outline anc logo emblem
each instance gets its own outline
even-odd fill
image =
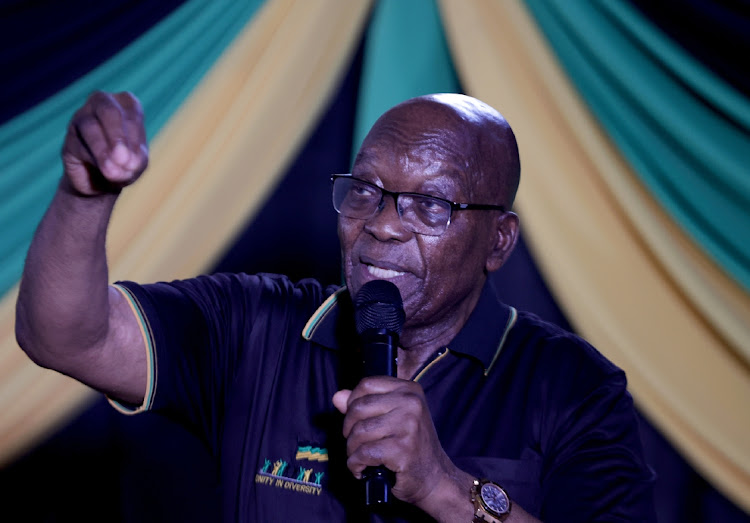
[[[315,468],[314,463],[328,462],[328,454],[327,449],[310,445],[298,446],[295,456],[296,464],[291,465],[283,459],[264,459],[264,463],[258,470],[255,477],[256,483],[313,495],[320,495],[322,490],[321,483],[325,473]]]

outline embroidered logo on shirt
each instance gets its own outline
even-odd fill
[[[307,446],[299,446],[297,452],[295,459],[299,461],[303,460],[318,461],[323,462],[328,461],[328,456],[327,449],[317,447]]]
[[[322,490],[321,483],[325,473],[307,464],[303,465],[298,463],[290,467],[288,462],[282,459],[273,460],[265,459],[263,465],[259,468],[255,478],[256,483],[313,495],[320,495]],[[328,456],[327,449],[310,445],[299,446],[294,459],[298,462],[328,462]]]

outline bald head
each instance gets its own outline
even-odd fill
[[[478,300],[489,273],[499,269],[513,250],[518,236],[519,217],[510,210],[518,186],[520,169],[516,140],[507,122],[496,110],[471,97],[453,94],[437,94],[411,99],[395,106],[378,119],[363,142],[352,168],[351,178],[360,183],[348,193],[352,206],[369,204],[369,217],[361,218],[340,214],[338,224],[345,278],[350,291],[355,293],[368,281],[384,278],[395,283],[402,295],[407,318],[402,342],[412,346],[422,344],[434,350],[435,331],[447,332],[450,339],[461,328]],[[453,203],[448,214],[446,206],[427,197]],[[413,225],[426,225],[427,232]]]
[[[445,93],[429,95],[413,98],[394,106],[378,119],[364,140],[361,151],[366,151],[368,145],[386,136],[414,136],[416,130],[421,139],[412,144],[414,148],[425,147],[440,149],[442,155],[459,165],[470,175],[471,185],[469,189],[478,202],[504,205],[509,210],[512,206],[520,179],[520,163],[516,139],[510,126],[500,113],[486,103],[466,95]]]

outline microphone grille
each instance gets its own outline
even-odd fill
[[[405,314],[399,289],[392,283],[384,280],[373,280],[364,284],[358,293],[354,301],[356,330],[360,335],[367,330],[374,329],[385,329],[400,335],[405,321]]]

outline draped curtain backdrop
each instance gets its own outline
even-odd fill
[[[31,236],[53,194],[60,172],[59,151],[67,120],[92,90],[132,90],[143,102],[152,146],[150,171],[118,202],[108,241],[112,277],[146,281],[189,277],[210,269],[263,204],[311,130],[347,68],[367,28],[354,139],[355,147],[379,113],[405,98],[430,92],[462,90],[499,108],[516,131],[522,156],[522,181],[516,206],[528,244],[551,290],[575,329],[627,372],[638,407],[701,473],[738,505],[750,512],[750,237],[750,99],[745,78],[724,61],[713,68],[705,52],[679,44],[677,29],[655,24],[635,2],[562,0],[391,1],[305,0],[190,0],[174,4],[128,42],[51,92],[35,91],[34,103],[3,108],[0,130],[0,437],[0,460],[7,464],[85,406],[94,393],[69,379],[34,366],[16,345],[13,330],[17,284]],[[10,59],[33,59],[47,44],[73,49],[66,63],[75,64],[82,33],[101,50],[107,37],[87,30],[84,21],[69,32],[45,33],[45,39],[25,42]],[[747,49],[748,13],[720,13],[698,1],[691,2],[745,38],[736,44]],[[98,12],[100,24],[111,23],[127,33],[134,9],[145,9],[146,2],[116,2],[120,10]],[[35,85],[45,86],[44,73],[59,78],[60,71],[29,68]],[[34,15],[20,7],[2,14],[3,24]],[[4,88],[31,89],[20,79]]]

